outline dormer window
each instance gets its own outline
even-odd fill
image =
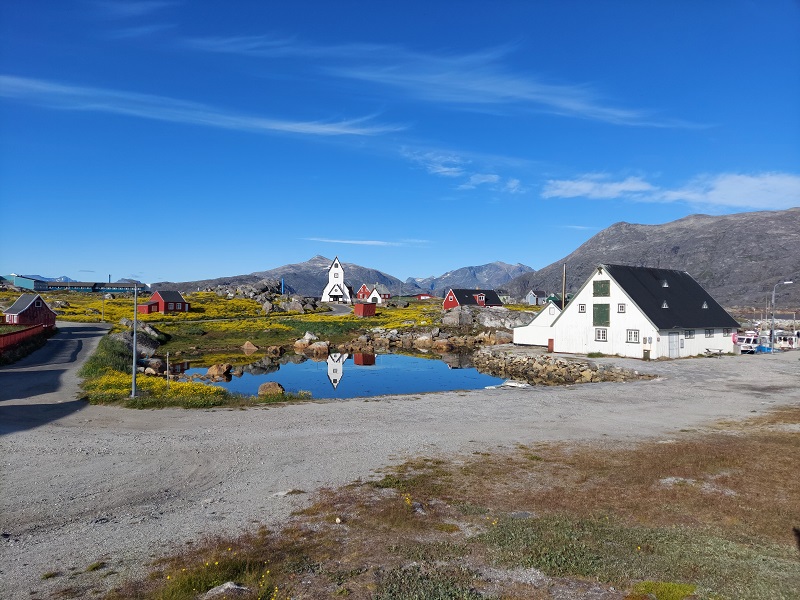
[[[670,287],[669,286],[668,282],[665,278],[661,283],[661,287],[666,288]]]
[[[664,309],[668,309],[669,307],[667,301],[664,301],[662,304],[661,308]]]
[[[708,309],[708,305],[707,302],[704,301],[701,308],[704,309]]]

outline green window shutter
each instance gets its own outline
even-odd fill
[[[599,281],[593,281],[593,295],[596,297],[606,297],[610,296],[610,280],[601,280]]]
[[[593,326],[602,326],[606,327],[610,326],[610,304],[593,304]]]

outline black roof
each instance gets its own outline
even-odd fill
[[[157,292],[165,302],[186,302],[182,295],[179,291],[175,291],[159,290]]]
[[[653,323],[658,329],[695,328],[738,328],[738,322],[713,299],[708,292],[685,271],[608,264],[598,266],[609,274]]]
[[[461,306],[468,305],[478,305],[476,298],[475,300],[475,295],[482,294],[485,296],[485,300],[484,304],[487,306],[503,306],[502,302],[498,296],[495,290],[489,289],[457,289],[453,288],[451,290]]]

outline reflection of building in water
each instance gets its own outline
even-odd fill
[[[336,389],[342,377],[344,364],[349,355],[346,353],[330,353],[327,359],[328,373],[328,377],[334,389]]]
[[[182,374],[190,368],[189,361],[182,361],[178,362],[169,362],[169,370],[170,374]]]
[[[355,365],[364,366],[370,366],[375,365],[376,355],[372,353],[368,353],[356,352],[353,356]]]

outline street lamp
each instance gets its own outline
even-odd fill
[[[775,298],[776,290],[779,285],[784,285],[793,284],[793,281],[788,280],[786,281],[779,282],[774,285],[772,295],[772,318],[770,340],[770,353],[774,352],[775,330]]]

